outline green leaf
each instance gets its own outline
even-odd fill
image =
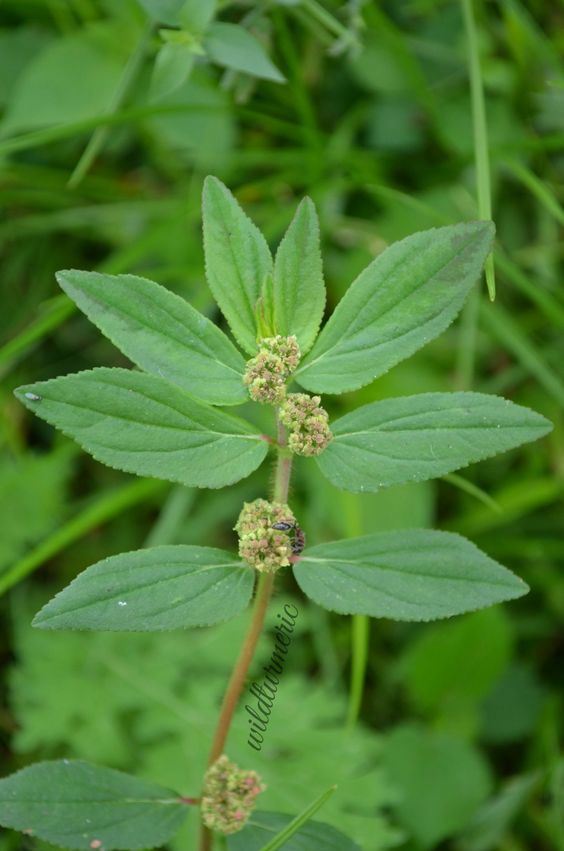
[[[294,334],[297,338],[303,355],[311,348],[317,334],[323,315],[326,297],[320,248],[319,224],[314,204],[309,198],[305,198],[300,204],[292,221],[277,251],[274,268],[274,313],[276,332],[283,335]]]
[[[511,657],[513,645],[511,627],[508,616],[502,607],[494,607],[448,621],[430,625],[410,642],[400,664],[401,680],[410,702],[418,715],[430,714],[435,722],[437,718],[452,729],[457,720],[471,717],[485,696],[499,679]],[[488,653],[484,654],[484,647],[488,647]],[[464,658],[464,665],[459,664]]]
[[[262,812],[254,812],[244,830],[227,837],[227,851],[261,851],[273,839],[273,835],[281,831],[289,825],[293,820],[292,816],[280,813]],[[310,821],[281,846],[284,851],[360,851],[360,847],[338,830],[322,822]]]
[[[273,263],[269,248],[263,235],[245,214],[229,190],[217,178],[207,177],[204,184],[203,197],[203,229],[207,279],[213,295],[240,345],[251,355],[256,352],[256,307],[265,279],[272,274]]]
[[[243,403],[249,397],[242,381],[246,362],[220,329],[182,298],[150,280],[131,275],[112,275],[72,270],[57,273],[58,284],[88,317],[127,357],[144,370],[177,385],[199,399],[212,404],[227,405]]]
[[[383,741],[382,755],[390,782],[397,791],[396,815],[403,827],[407,829],[419,849],[436,848],[442,840],[456,833],[464,827],[490,792],[491,780],[487,764],[477,749],[462,739],[410,725],[395,728]]]
[[[83,29],[79,32],[56,39],[37,54],[20,75],[12,92],[2,124],[2,134],[65,123],[77,122],[99,116],[109,107],[122,75],[126,56],[116,52],[116,33],[113,26],[96,24]],[[80,68],[80,73],[69,73],[69,69]]]
[[[243,27],[237,24],[222,22],[214,22],[208,29],[204,44],[208,54],[212,61],[222,66],[260,78],[280,83],[285,82],[285,77],[270,59],[260,42]]]
[[[496,396],[469,392],[431,393],[389,399],[364,406],[344,416],[330,425],[335,438],[316,460],[324,475],[338,487],[355,492],[375,491],[387,486],[434,478],[541,437],[551,430],[552,424],[539,414]]]
[[[156,57],[150,88],[151,99],[158,100],[181,87],[188,78],[195,62],[195,54],[188,44],[173,42],[167,42],[159,50]]]
[[[35,835],[42,839],[65,848],[110,851],[114,849],[141,849],[162,846],[179,828],[187,816],[187,807],[173,791],[115,770],[79,761],[63,760],[39,763],[30,766],[0,781],[0,822],[3,826]]]
[[[320,334],[312,350],[296,372],[296,377],[305,388],[314,392],[340,393],[361,387],[387,371],[445,330],[459,312],[469,290],[478,277],[492,245],[494,234],[494,223],[478,221],[429,230],[414,234],[388,248],[369,265],[351,285]]]
[[[66,588],[42,608],[33,621],[33,626],[50,629],[77,629],[123,631],[159,631],[215,624],[233,618],[247,607],[252,593],[254,572],[237,558],[222,550],[195,546],[180,545],[156,547],[122,554],[105,559],[87,568]]]
[[[152,19],[158,23],[174,26],[180,24],[180,11],[183,4],[184,0],[137,0],[143,7]]]
[[[184,0],[179,16],[182,26],[191,33],[200,35],[204,33],[214,16],[216,11],[216,0]]]
[[[425,621],[451,616],[522,596],[529,589],[523,581],[483,553],[469,541],[456,534],[439,531],[413,529],[376,534],[324,544],[307,549],[293,569],[298,583],[306,595],[325,608],[344,614],[361,614],[398,620]]]
[[[268,445],[247,422],[197,402],[182,390],[159,378],[130,370],[99,368],[31,385],[22,386],[15,391],[19,400],[42,418],[72,437],[88,452],[103,463],[131,473],[178,482],[190,486],[219,488],[248,476],[264,460]]]

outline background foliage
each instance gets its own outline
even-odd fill
[[[221,627],[160,635],[44,634],[28,626],[36,609],[87,565],[105,556],[150,544],[181,543],[233,547],[232,528],[242,502],[264,494],[268,470],[223,491],[198,491],[135,478],[98,465],[44,423],[28,415],[10,394],[16,385],[100,365],[129,365],[56,287],[54,272],[65,267],[137,274],[159,281],[217,320],[204,279],[200,219],[201,184],[207,172],[221,176],[276,246],[302,195],[311,194],[320,213],[330,310],[356,274],[388,243],[425,227],[477,218],[473,131],[463,8],[456,0],[406,0],[402,3],[288,1],[199,4],[209,17],[190,22],[200,50],[168,49],[146,10],[168,23],[176,5],[165,0],[5,0],[0,10],[0,146],[2,287],[0,522],[1,657],[0,750],[2,776],[34,759],[66,756],[106,763],[194,794],[201,777],[215,713],[245,616]],[[560,754],[564,596],[562,522],[563,497],[564,301],[561,288],[564,107],[562,2],[500,0],[475,3],[489,130],[498,296],[493,305],[484,293],[470,301],[461,318],[438,340],[364,389],[332,402],[332,416],[391,395],[459,389],[496,392],[539,411],[556,424],[549,438],[465,470],[465,476],[356,496],[333,489],[312,464],[297,462],[293,506],[312,543],[374,531],[429,525],[460,532],[526,579],[532,593],[512,604],[434,625],[373,622],[360,722],[345,734],[352,623],[306,603],[287,573],[274,600],[272,618],[289,595],[300,607],[299,628],[259,765],[250,758],[242,712],[230,738],[231,758],[259,769],[269,785],[263,808],[294,813],[334,781],[340,787],[318,816],[351,834],[363,849],[454,849],[458,851],[564,849],[564,761]],[[40,842],[5,832],[0,837],[0,851],[41,848]],[[267,634],[254,667],[271,653]],[[172,848],[187,847],[190,823]],[[226,46],[226,24],[242,25]],[[254,33],[260,46],[249,49],[247,32]]]

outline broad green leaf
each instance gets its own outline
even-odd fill
[[[41,609],[34,619],[33,626],[50,629],[77,629],[123,631],[157,631],[215,624],[235,616],[246,608],[252,595],[254,572],[238,559],[223,550],[195,546],[180,545],[156,547],[113,556],[94,564],[78,575],[74,581]]]
[[[320,248],[319,225],[314,204],[309,198],[305,198],[300,204],[292,221],[277,251],[274,268],[274,315],[276,332],[283,335],[296,335],[303,355],[312,347],[323,316],[325,302],[325,291]]]
[[[324,475],[338,487],[355,492],[375,491],[387,486],[434,478],[541,437],[551,430],[552,424],[538,413],[495,396],[469,392],[431,393],[389,399],[360,407],[330,425],[335,438],[316,460]]]
[[[513,646],[511,627],[508,615],[503,608],[498,606],[469,614],[463,617],[430,625],[410,642],[400,663],[401,681],[411,703],[418,715],[430,715],[434,720],[439,718],[452,727],[460,716],[471,717],[481,702],[501,676],[511,657]],[[465,664],[461,667],[460,659],[465,659]],[[484,647],[489,649],[484,655]]]
[[[55,40],[40,51],[21,73],[11,95],[2,124],[2,132],[7,133],[64,123],[76,122],[99,116],[107,109],[122,76],[126,53],[122,56],[115,51],[116,35],[111,26],[95,25]],[[80,68],[80,73],[69,73],[69,69]]]
[[[203,193],[203,229],[207,279],[213,295],[240,345],[251,355],[256,352],[256,307],[265,280],[272,272],[273,263],[269,248],[263,235],[245,214],[227,187],[214,177],[206,177]]]
[[[493,223],[478,221],[429,230],[414,234],[390,246],[365,269],[349,288],[320,334],[312,350],[296,372],[296,377],[305,388],[314,392],[340,393],[361,387],[386,372],[398,362],[408,357],[447,328],[460,310],[469,290],[478,277],[492,245],[494,230]]]
[[[522,596],[529,589],[523,581],[483,553],[469,541],[456,534],[439,531],[412,529],[370,535],[321,545],[307,549],[293,569],[298,583],[306,595],[325,608],[344,614],[361,614],[398,620],[425,621],[451,616]]]
[[[183,4],[184,0],[137,0],[155,22],[175,26],[180,23],[180,11]]]
[[[436,849],[442,840],[460,831],[469,821],[491,790],[491,779],[487,764],[478,750],[464,740],[441,732],[429,731],[414,725],[396,727],[382,742],[382,756],[389,780],[397,792],[397,802],[394,808],[399,821],[421,849]]]
[[[197,402],[182,390],[159,378],[130,370],[99,368],[31,385],[23,386],[15,391],[20,401],[41,417],[72,437],[98,461],[131,473],[178,482],[190,486],[217,488],[230,484],[250,474],[264,460],[268,445],[247,422]]]
[[[280,813],[262,812],[253,813],[246,827],[241,831],[232,835],[227,838],[227,851],[260,851],[272,840],[274,835],[289,825],[294,820],[292,816]],[[295,834],[280,847],[285,851],[360,851],[360,847],[337,829],[322,822],[309,821]]]
[[[209,28],[206,34],[204,45],[211,60],[219,65],[260,78],[280,83],[285,82],[285,77],[270,59],[260,42],[241,25],[223,22],[214,22]]]
[[[196,55],[188,44],[172,42],[167,42],[160,49],[156,57],[150,88],[151,99],[157,100],[176,90],[186,82],[195,63]]]
[[[197,398],[211,404],[227,405],[243,403],[249,397],[242,381],[246,362],[220,329],[182,298],[150,280],[131,275],[112,275],[71,270],[57,273],[57,279],[61,287],[87,316],[127,357],[144,370],[181,387]]]
[[[113,849],[143,849],[161,846],[175,834],[187,816],[188,809],[177,794],[163,787],[118,771],[81,761],[63,760],[34,764],[0,781],[0,825],[25,832],[64,848],[109,851]]]

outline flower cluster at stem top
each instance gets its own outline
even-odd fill
[[[272,572],[281,567],[289,565],[292,554],[292,542],[288,532],[272,528],[275,523],[286,523],[293,526],[296,521],[291,509],[286,504],[275,502],[271,503],[263,499],[258,499],[250,503],[245,503],[234,528],[239,536],[239,554],[242,560],[261,572]]]
[[[206,827],[224,834],[232,834],[243,828],[255,805],[257,796],[266,788],[255,771],[243,770],[222,754],[210,767],[205,774],[201,808],[202,820]]]
[[[288,448],[296,454],[308,456],[316,455],[324,450],[332,438],[326,411],[321,407],[319,395],[312,397],[305,393],[287,393],[286,386],[300,360],[300,349],[295,336],[277,336],[261,339],[257,355],[248,361],[243,380],[248,387],[251,398],[255,401],[278,406],[280,420],[288,430]]]

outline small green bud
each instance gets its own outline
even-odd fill
[[[279,416],[281,421],[288,430],[288,448],[297,454],[307,456],[319,455],[326,447],[332,439],[332,434],[329,428],[327,412],[320,405],[320,396],[312,396],[302,393],[295,393],[287,396],[280,409]]]
[[[251,398],[255,401],[267,404],[276,405],[284,400],[286,393],[286,383],[290,375],[294,372],[298,365],[300,357],[300,350],[295,336],[276,336],[261,340],[258,354],[248,361],[244,377],[244,382],[248,387]]]
[[[255,805],[257,796],[266,788],[261,782],[258,774],[254,771],[246,771],[241,769],[223,754],[210,767],[205,774],[201,808],[202,820],[206,827],[224,834],[232,834],[243,828]]]
[[[288,532],[272,528],[275,523],[288,523],[291,527],[296,523],[295,518],[288,505],[281,503],[270,503],[263,499],[258,499],[250,503],[245,503],[234,528],[239,536],[239,554],[242,560],[261,572],[272,572],[281,567],[289,565],[292,554],[292,542]]]

